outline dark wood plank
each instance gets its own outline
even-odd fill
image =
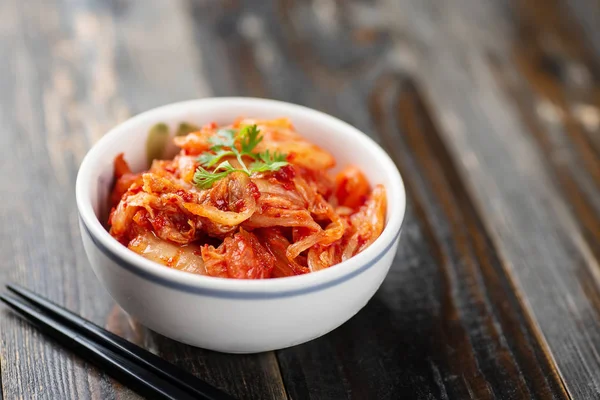
[[[581,40],[577,42],[580,45],[585,44],[589,48],[588,52],[591,57],[595,58],[596,62],[600,61],[600,6],[599,2],[580,0],[575,0],[571,1],[565,1],[558,4],[560,11],[566,11],[573,19],[574,24],[569,24],[570,29],[573,29],[582,34]],[[596,67],[595,73],[600,72]]]
[[[591,284],[598,288],[597,260],[554,183],[552,172],[545,167],[545,154],[533,140],[510,98],[499,85],[488,62],[490,55],[503,60],[510,57],[512,46],[520,40],[514,19],[505,4],[458,1],[445,2],[441,12],[433,12],[433,2],[421,10],[435,28],[423,33],[416,25],[402,28],[410,32],[417,43],[426,42],[426,46],[417,56],[416,79],[431,103],[443,140],[447,145],[487,230],[519,292],[532,314],[550,350],[570,395],[579,398],[594,398],[600,394],[600,359],[596,350],[600,344],[599,324],[595,302],[586,294],[584,287]],[[463,7],[469,7],[468,17],[464,18]],[[420,19],[414,14],[414,22]],[[539,10],[546,8],[545,2]]]
[[[0,77],[0,120],[6,133],[0,136],[2,166],[0,223],[0,248],[12,268],[0,268],[0,283],[17,280],[185,368],[237,396],[244,398],[510,398],[592,398],[600,393],[600,297],[598,289],[598,188],[600,143],[598,136],[597,28],[591,23],[596,6],[577,1],[566,3],[455,0],[324,1],[173,2],[145,1],[28,2],[0,1],[0,52],[10,61]],[[409,207],[400,247],[390,274],[372,301],[355,318],[325,337],[291,349],[250,356],[226,356],[182,345],[147,331],[118,310],[92,275],[80,245],[72,190],[78,163],[89,146],[115,123],[155,105],[199,96],[240,94],[277,98],[310,106],[336,115],[368,133],[388,149],[406,178]],[[0,320],[0,379],[5,396],[49,398],[136,398],[135,394],[53,344],[18,319],[7,314]],[[557,10],[572,11],[590,39],[589,47],[567,16]]]
[[[424,122],[430,119],[421,104],[420,96],[412,86],[404,87],[405,76],[387,72],[395,68],[394,60],[384,59],[391,46],[388,34],[373,29],[366,44],[348,40],[356,27],[351,24],[334,33],[327,48],[339,54],[350,54],[355,47],[362,46],[363,55],[373,59],[351,58],[340,66],[321,50],[320,35],[317,12],[306,3],[289,1],[279,7],[264,2],[219,10],[194,4],[197,37],[202,37],[202,47],[218,57],[204,60],[209,70],[230,62],[243,77],[252,77],[251,83],[241,82],[242,94],[264,95],[314,106],[338,116],[373,135],[393,153],[408,183],[410,199],[408,216],[396,262],[378,294],[361,313],[331,334],[307,344],[277,352],[287,390],[292,398],[506,398],[565,398],[566,394],[535,323],[530,317],[471,202],[441,141],[422,141],[442,134]],[[340,22],[361,10],[361,4],[353,4],[358,9],[336,8]],[[225,52],[220,52],[219,38],[223,30],[227,30],[228,44]],[[213,86],[216,93],[228,94],[229,86],[218,84]],[[223,81],[235,80],[236,73],[225,69]]]
[[[71,190],[63,183],[68,179],[69,169],[63,164],[55,165],[47,150],[45,137],[37,132],[45,132],[41,81],[50,82],[49,71],[36,66],[47,63],[49,56],[47,51],[40,52],[36,60],[31,55],[40,51],[41,43],[36,45],[37,36],[55,28],[56,14],[49,11],[47,24],[40,25],[41,16],[32,8],[26,16],[16,2],[2,2],[2,18],[6,20],[6,33],[1,41],[5,58],[13,62],[6,63],[1,80],[3,133],[0,137],[3,163],[2,186],[3,207],[0,212],[3,226],[12,228],[2,230],[1,249],[6,258],[0,272],[2,281],[19,281],[76,310],[81,310],[77,303],[96,298],[98,303],[88,303],[87,312],[94,311],[108,297],[92,285],[87,292],[91,297],[78,296],[79,288],[85,287],[81,279],[94,278],[84,263],[79,270],[73,266],[84,260],[82,252],[71,252],[67,249],[77,248],[78,242],[75,218],[70,218],[65,208],[75,203],[62,197]],[[2,336],[2,356],[3,391],[7,398],[28,397],[87,397],[93,392],[103,395],[107,386],[98,375],[90,374],[95,386],[84,384],[88,377],[88,365],[66,354],[43,338],[38,333],[3,309],[0,320]],[[57,161],[67,163],[74,170],[71,148],[64,146],[65,158]],[[41,26],[39,30],[23,30],[24,23]],[[72,289],[69,295],[60,289],[63,285]],[[44,290],[47,283],[50,290]]]
[[[0,119],[4,128],[0,138],[2,169],[0,195],[4,200],[0,212],[0,250],[6,255],[0,271],[0,283],[18,282],[146,347],[239,398],[286,398],[276,358],[273,353],[244,356],[219,354],[179,344],[136,325],[122,314],[95,278],[87,263],[79,237],[74,191],[77,168],[87,149],[107,130],[133,113],[166,103],[211,94],[198,63],[199,51],[191,43],[189,21],[180,2],[146,1],[142,3],[91,1],[81,3],[34,1],[26,3],[11,0],[0,3],[3,36],[0,45],[6,67],[0,77]],[[33,328],[3,309],[0,320],[2,389],[7,398],[71,398],[126,399],[138,396],[40,334]]]
[[[566,394],[546,350],[540,346],[535,325],[526,314],[475,212],[443,148],[414,88],[402,84],[403,78],[382,78],[374,92],[371,107],[377,129],[406,177],[411,207],[397,259],[382,288],[368,307],[347,324],[328,336],[296,349],[280,351],[279,356],[288,391],[300,398],[328,398],[329,394],[310,389],[327,387],[325,380],[338,374],[349,396],[387,398],[565,398]],[[337,361],[324,374],[323,367],[331,357]],[[365,383],[363,376],[373,377]]]
[[[499,80],[504,83],[515,101],[532,135],[546,155],[545,160],[558,179],[560,192],[567,202],[595,258],[600,260],[600,148],[596,150],[593,139],[600,133],[600,120],[596,122],[595,118],[600,118],[600,77],[597,61],[590,52],[576,22],[564,15],[564,9],[558,4],[544,1],[544,13],[537,12],[541,3],[530,1],[522,4],[516,11],[523,40],[515,47],[513,60],[492,60],[492,65],[498,68]]]

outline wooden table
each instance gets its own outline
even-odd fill
[[[250,399],[459,399],[600,398],[600,2],[577,0],[475,0],[251,1],[81,0],[1,0],[0,5],[0,254],[0,282],[19,282],[143,346],[238,397]],[[392,155],[405,179],[409,205],[399,250],[389,275],[373,299],[356,317],[325,337],[286,350],[246,356],[220,354],[175,343],[129,321],[102,288],[89,267],[80,241],[74,195],[75,172],[87,149],[112,126],[141,111],[177,100],[226,95],[270,97],[306,105],[342,118],[375,138]],[[130,399],[137,395],[54,343],[3,308],[0,314],[1,385],[4,399]]]

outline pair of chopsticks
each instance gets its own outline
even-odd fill
[[[20,297],[0,295],[0,299],[58,342],[72,350],[83,358],[100,366],[110,375],[143,395],[151,398],[172,399],[189,399],[232,400],[232,397],[185,371],[180,369],[155,355],[32,292],[17,285],[7,285],[8,289]]]

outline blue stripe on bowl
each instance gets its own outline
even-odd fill
[[[310,293],[326,289],[346,281],[362,273],[373,266],[385,255],[389,252],[399,237],[400,230],[386,248],[373,259],[358,269],[343,276],[327,282],[303,288],[277,292],[250,292],[225,290],[199,287],[188,284],[172,281],[162,277],[153,274],[119,257],[108,249],[105,245],[92,235],[89,229],[80,216],[80,225],[84,227],[86,233],[97,247],[110,259],[120,266],[132,273],[140,277],[162,286],[188,293],[220,298],[233,299],[274,299],[291,297]]]

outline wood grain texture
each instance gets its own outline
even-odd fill
[[[381,80],[374,91],[370,107],[377,129],[385,145],[393,146],[392,154],[406,179],[410,206],[400,250],[390,274],[376,297],[358,316],[332,334],[303,347],[281,351],[279,356],[288,392],[299,398],[327,398],[332,395],[362,398],[373,396],[377,398],[566,398],[557,374],[538,343],[535,331],[515,296],[510,295],[514,290],[501,265],[456,176],[449,173],[453,168],[439,143],[435,139],[437,135],[414,87],[400,78],[387,77]],[[310,388],[325,388],[335,371],[347,392],[311,392]],[[323,365],[330,365],[333,370],[322,375]],[[328,383],[339,391],[340,383]],[[326,362],[333,357],[337,361],[333,364]],[[372,376],[367,383],[363,376]]]
[[[528,305],[555,359],[569,393],[576,398],[593,398],[599,395],[598,319],[588,317],[595,314],[595,306],[585,291],[580,277],[584,276],[588,283],[597,286],[597,262],[563,199],[554,184],[551,174],[544,166],[543,153],[532,142],[526,127],[514,112],[514,106],[498,86],[486,58],[491,53],[506,57],[501,43],[488,42],[486,35],[465,34],[472,27],[449,24],[437,19],[434,24],[440,28],[429,54],[435,54],[436,61],[422,62],[417,70],[423,87],[435,110],[445,141],[458,164],[459,172],[465,179],[486,226],[521,294]],[[508,37],[504,23],[514,23],[502,8],[471,5],[471,13],[478,14],[493,37]],[[456,8],[447,3],[445,20],[457,18]]]
[[[0,199],[0,251],[7,256],[0,270],[0,283],[11,281],[23,284],[188,370],[237,397],[252,399],[468,399],[534,399],[595,398],[600,397],[600,294],[599,290],[600,228],[600,29],[597,24],[600,4],[586,1],[364,0],[201,1],[67,0],[0,1],[0,52],[4,61],[0,84]],[[109,128],[131,115],[168,102],[213,95],[239,95],[269,97],[306,105],[342,118],[371,136],[389,152],[404,176],[408,194],[408,210],[399,249],[389,275],[371,302],[349,322],[322,338],[279,352],[245,356],[220,354],[180,344],[153,333],[128,318],[111,300],[90,271],[79,239],[73,189],[78,165],[88,148]],[[0,321],[0,398],[134,399],[137,395],[55,344],[4,309]]]
[[[557,4],[547,3],[544,13],[538,14],[536,4],[520,8],[518,13],[523,40],[522,45],[514,49],[515,64],[495,63],[499,70],[499,78],[505,82],[532,134],[545,154],[548,167],[558,178],[560,193],[566,199],[595,258],[600,260],[600,153],[594,142],[600,132],[600,77],[597,73],[597,62],[583,40],[577,24],[562,15],[562,9]],[[523,26],[537,26],[536,30],[524,30]],[[521,73],[514,70],[510,65],[514,65]]]
[[[97,281],[87,263],[78,233],[74,188],[77,167],[87,149],[107,130],[130,115],[157,105],[211,94],[199,69],[197,49],[191,44],[190,26],[181,3],[147,2],[83,2],[79,3],[35,1],[29,2],[7,1],[0,4],[3,34],[1,41],[3,58],[10,60],[0,79],[3,94],[0,114],[3,130],[0,140],[2,156],[1,196],[4,200],[0,213],[2,224],[0,249],[8,256],[0,271],[0,282],[17,282],[38,292],[94,321],[141,343],[153,351],[239,398],[286,398],[275,356],[269,353],[238,357],[218,354],[181,345],[139,327],[132,337],[128,318],[113,310],[113,302]],[[85,399],[138,398],[136,394],[41,335],[33,328],[3,309],[1,332],[2,390],[6,398]]]
[[[473,217],[473,206],[467,201],[468,216],[473,226],[481,232],[474,243],[464,243],[465,233],[456,227],[456,218],[467,218],[459,211],[446,204],[445,214],[438,209],[453,196],[439,190],[445,179],[459,180],[456,176],[441,178],[425,174],[421,168],[453,170],[453,165],[435,165],[444,146],[438,143],[433,154],[418,154],[427,166],[400,169],[406,177],[421,176],[420,184],[410,190],[420,190],[432,180],[437,190],[427,198],[428,204],[418,206],[418,217],[411,208],[397,261],[378,295],[357,317],[331,334],[305,345],[277,352],[287,390],[292,398],[393,398],[397,396],[409,398],[434,397],[467,398],[558,398],[567,397],[547,350],[540,345],[540,337],[534,322],[524,314],[520,298],[513,297],[512,308],[506,309],[506,293],[511,293],[514,289],[490,243],[480,222]],[[286,2],[285,8],[261,4],[259,12],[251,5],[221,12],[196,6],[194,14],[198,20],[198,35],[209,35],[206,46],[213,44],[220,26],[228,26],[229,43],[239,43],[213,62],[218,65],[228,60],[242,69],[242,76],[252,76],[253,85],[244,94],[260,93],[290,101],[309,102],[318,101],[321,108],[348,121],[371,134],[395,155],[401,166],[417,149],[401,147],[396,125],[414,118],[424,119],[423,112],[395,110],[396,101],[384,101],[390,94],[389,86],[400,88],[396,75],[380,78],[387,68],[393,67],[388,60],[371,59],[367,69],[360,58],[344,64],[342,70],[319,53],[316,37],[320,33],[310,21],[318,16],[303,2]],[[300,89],[280,95],[269,83],[269,77],[277,72],[262,59],[266,53],[271,60],[283,63],[284,71],[300,69],[301,73],[290,77],[284,73],[277,76],[284,86]],[[341,38],[331,38],[340,54],[347,54],[357,43],[344,41],[352,27],[340,31]],[[387,40],[385,34],[374,33],[366,47],[383,49]],[[439,135],[436,130],[424,131],[420,125],[406,129],[413,137]],[[269,35],[266,31],[275,28],[268,22],[275,16],[286,29]],[[407,95],[410,101],[418,101],[420,97],[414,90]],[[418,264],[412,277],[407,270],[407,264]],[[489,287],[476,289],[486,277]],[[408,230],[416,236],[411,242],[406,238]],[[339,12],[349,14],[359,12],[340,8]],[[454,237],[461,238],[456,244],[448,242]],[[394,128],[386,128],[391,117]],[[423,280],[432,280],[424,289]],[[218,45],[208,51],[217,53]],[[471,263],[470,268],[462,267],[465,262]],[[432,222],[429,215],[438,215]],[[398,97],[391,89],[391,97]]]

